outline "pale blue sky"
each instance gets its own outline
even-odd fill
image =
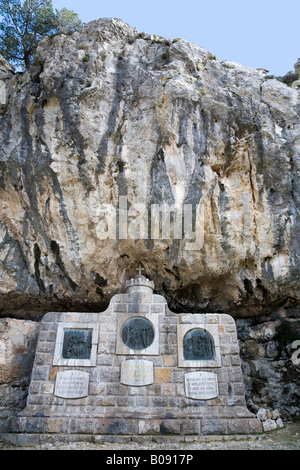
[[[231,60],[255,68],[263,67],[270,70],[270,74],[283,75],[290,70],[294,70],[294,65],[300,55],[300,43],[299,39],[300,25],[300,0],[177,0],[152,0],[148,1],[136,0],[53,0],[54,7],[58,9],[65,7],[75,11],[84,22],[105,17],[110,18],[119,18],[134,27],[140,32],[145,32],[173,39],[179,37],[190,41],[206,49],[222,60]]]

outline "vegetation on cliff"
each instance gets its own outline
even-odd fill
[[[65,8],[60,11],[53,9],[52,0],[13,0],[0,0],[0,53],[7,60],[17,66],[28,68],[31,64],[39,41],[46,35],[53,35],[59,33],[69,34],[81,28],[82,23],[77,14]]]

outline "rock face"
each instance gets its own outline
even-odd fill
[[[89,23],[82,32],[43,39],[38,49],[35,64],[24,74],[18,73],[0,56],[0,247],[1,279],[0,406],[1,420],[8,416],[8,409],[23,407],[31,367],[38,325],[29,320],[39,320],[47,311],[104,311],[113,295],[124,289],[127,276],[133,277],[140,261],[146,275],[155,282],[156,293],[163,295],[174,312],[226,312],[237,319],[248,405],[256,413],[260,407],[280,410],[282,418],[299,415],[299,366],[292,363],[292,342],[299,337],[299,258],[300,230],[299,211],[300,99],[299,90],[267,78],[265,74],[228,61],[221,62],[210,53],[184,40],[168,40],[138,32],[121,21],[105,19]],[[171,233],[157,231],[154,222],[157,207],[171,213]],[[196,232],[195,243],[191,246],[189,232]],[[291,323],[287,333],[283,326],[285,318]],[[181,210],[185,216],[176,219]]]
[[[39,323],[26,320],[8,319],[0,319],[0,431],[7,418],[8,418],[15,412],[25,407],[30,378],[30,375],[33,363],[39,328]]]
[[[300,358],[300,320],[295,318],[278,318],[272,321],[266,321],[256,324],[255,319],[237,319],[238,336],[240,341],[240,353],[242,360],[242,367],[248,408],[254,413],[261,412],[260,407],[266,412],[266,408],[277,409],[283,419],[294,419],[299,417],[300,411],[299,407],[300,399]],[[270,418],[278,420],[279,416],[266,415],[258,418],[262,421]]]
[[[173,311],[208,312],[229,312],[235,317],[266,314],[278,307],[299,305],[299,196],[299,155],[300,149],[299,92],[246,67],[230,62],[222,62],[203,49],[183,40],[169,40],[139,33],[121,21],[105,19],[89,23],[83,32],[43,39],[40,44],[34,66],[24,74],[15,74],[2,59],[0,65],[0,188],[1,214],[0,224],[1,298],[2,316],[34,317],[52,308],[98,310],[107,304],[112,295],[124,287],[127,273],[134,275],[139,260]],[[138,204],[150,211],[152,205],[164,204],[179,211],[189,204],[193,213],[192,227],[203,241],[196,249],[189,249],[187,237],[162,236],[141,238],[138,228]],[[105,239],[105,216],[120,206],[120,196],[127,201],[129,234],[124,237],[120,232]],[[117,211],[117,229],[119,225],[121,211]]]

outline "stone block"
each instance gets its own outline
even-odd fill
[[[53,394],[54,392],[54,383],[51,383],[43,382],[41,386],[40,391],[39,393],[44,394]]]
[[[220,316],[221,322],[222,324],[226,324],[226,325],[230,324],[235,325],[235,321],[234,321],[233,317],[229,316],[231,315],[225,314],[221,314]]]
[[[146,394],[152,396],[161,396],[162,394],[162,385],[160,384],[154,384],[150,386],[152,387],[147,387],[146,390]]]
[[[98,382],[90,382],[89,387],[89,395],[99,395],[103,396],[103,395],[105,392],[105,384]]]
[[[220,316],[217,314],[206,314],[205,318],[206,318],[207,323],[214,324],[219,324],[220,322]]]
[[[204,406],[203,409],[203,417],[209,419],[215,419],[220,417],[220,413],[219,408],[218,406],[213,406],[207,407],[209,406]]]
[[[164,435],[167,434],[180,434],[181,430],[180,429],[180,423],[175,419],[171,420],[169,419],[165,419],[167,420],[163,420],[160,424],[160,434]]]
[[[201,434],[205,435],[222,434],[226,434],[227,430],[227,425],[226,420],[216,419],[207,419],[205,418],[201,420]]]
[[[200,420],[198,419],[188,419],[184,421],[181,427],[181,433],[184,435],[199,435],[200,433]]]
[[[48,418],[45,422],[45,431],[46,433],[50,433],[67,434],[69,430],[69,420],[64,418]]]
[[[176,396],[176,386],[174,384],[168,383],[164,383],[163,386],[163,395],[166,396]]]
[[[277,428],[283,428],[284,426],[284,424],[281,418],[278,418],[277,420],[276,418],[276,422]]]
[[[117,399],[117,406],[122,407],[120,408],[124,407],[133,409],[135,407],[136,399],[135,397],[122,396],[118,396]]]
[[[175,367],[177,364],[177,358],[175,354],[173,355],[168,355],[164,356],[163,361],[163,365],[168,368],[169,367]]]
[[[82,434],[94,434],[95,430],[95,422],[96,420],[92,418],[91,419],[87,418],[83,418],[85,419],[77,419],[76,422],[76,427],[77,431],[75,432]]]
[[[50,381],[54,381],[56,378],[57,374],[59,370],[60,369],[56,366],[52,366],[54,367],[50,367],[49,370],[48,380]]]
[[[33,394],[38,394],[40,392],[41,384],[39,381],[31,381],[30,387],[29,388],[29,392],[31,396],[31,394],[35,395]]]
[[[249,423],[247,419],[231,419],[229,420],[228,421],[228,434],[248,434],[249,432]]]
[[[139,420],[138,423],[138,434],[160,434],[160,426],[161,424],[159,420],[155,420],[148,419],[150,420]]]
[[[276,409],[272,411],[271,412],[271,419],[276,420],[280,418],[280,415],[278,410]]]
[[[172,376],[172,369],[170,368],[161,368],[159,369],[155,369],[154,378],[154,382],[157,383],[166,383],[171,382]]]
[[[135,434],[137,431],[137,420],[131,419],[125,420],[119,419],[121,420],[110,420],[110,421],[106,423],[106,426],[103,433],[106,434],[117,434],[115,435],[124,434]]]
[[[139,407],[150,407],[152,404],[152,398],[148,396],[137,396],[135,402],[136,400],[136,406]]]
[[[276,421],[269,418],[262,422],[263,430],[265,432],[271,431],[277,429],[277,426]]]
[[[46,429],[45,424],[45,419],[43,418],[38,418],[30,417],[32,418],[27,418],[26,421],[24,432],[27,433],[44,433]]]
[[[108,396],[118,396],[123,397],[121,396],[126,396],[128,392],[128,387],[120,383],[106,383],[105,386],[105,394]]]
[[[160,304],[156,303],[158,304],[150,304],[150,311],[153,313],[164,313],[165,308],[165,304]]]
[[[142,303],[141,305],[140,303],[140,307],[139,310],[141,314],[145,314],[150,312],[151,311],[150,308],[151,304],[149,303]]]
[[[256,415],[257,419],[259,419],[261,422],[266,421],[267,417],[268,419],[267,413],[267,409],[261,408],[260,408],[257,413]]]
[[[115,312],[119,312],[126,313],[128,308],[128,304],[126,303],[117,303],[115,304],[114,305],[114,310]]]
[[[261,433],[262,431],[262,423],[257,419],[251,419],[248,421],[249,427],[249,433],[254,434]]]
[[[57,313],[55,312],[47,312],[43,317],[41,328],[41,329],[48,328],[48,325],[45,324],[49,323],[53,323],[54,324],[59,321],[59,318]]]
[[[153,399],[153,405],[151,405],[155,408],[166,408],[168,405],[168,401],[166,397],[162,396],[154,396]]]
[[[237,406],[236,405],[235,410],[236,417],[241,418],[254,418],[254,414],[249,411],[245,406]]]
[[[235,418],[236,416],[235,408],[234,407],[226,406],[221,406],[219,410],[219,417],[222,418]]]
[[[49,367],[45,366],[38,366],[33,369],[32,376],[32,380],[41,380],[47,381],[49,376]]]
[[[241,362],[240,357],[239,355],[231,355],[230,358],[232,367],[233,366],[241,366]]]
[[[229,369],[229,373],[228,376],[229,380],[231,383],[238,382],[242,383],[243,382],[243,378],[242,374],[241,369],[240,367],[233,367]]]

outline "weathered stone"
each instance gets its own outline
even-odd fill
[[[294,66],[295,72],[299,72],[300,74],[300,57],[295,64]]]
[[[277,420],[276,418],[276,422],[277,428],[283,428],[284,426],[284,424],[281,418],[278,418]]]
[[[23,377],[30,373],[33,361],[39,328],[38,323],[26,320],[6,319],[0,319],[0,384],[9,383],[18,378]]]
[[[0,106],[2,106],[6,104],[6,86],[4,82],[2,81],[0,81]]]
[[[257,412],[256,416],[261,422],[262,420],[262,422],[267,420],[267,410],[263,408],[262,408]]]
[[[266,315],[282,304],[280,316],[296,315],[299,302],[299,91],[241,65],[217,60],[205,50],[183,40],[173,43],[143,38],[132,28],[119,20],[102,20],[89,23],[81,33],[44,39],[40,44],[36,63],[29,72],[15,75],[12,67],[0,56],[0,219],[1,315],[36,319],[49,310],[101,310],[126,282],[126,269],[132,276],[140,259],[173,310],[194,312],[223,311],[238,317]],[[129,207],[138,203],[201,204],[204,218],[204,244],[201,250],[186,250],[186,240],[101,239],[101,203],[116,208],[122,195],[127,197]],[[267,344],[276,337],[279,320],[253,328],[247,346],[240,348],[245,360],[247,398],[252,410],[275,405],[289,417],[299,414],[299,375],[286,345]],[[34,354],[15,349],[9,360],[9,347],[0,341],[0,376],[5,381],[1,393],[7,409],[23,403]],[[99,347],[113,352],[116,338],[107,318]],[[37,361],[46,367],[45,356],[53,339],[49,339],[43,350],[37,353]],[[89,48],[89,62],[83,62],[82,44]],[[169,356],[161,367],[170,367],[175,356]],[[44,332],[51,321],[49,313],[42,325]],[[17,389],[23,393],[19,403],[14,394]],[[121,309],[128,314],[128,305],[124,303]],[[157,294],[155,302],[161,304],[161,298]],[[161,56],[167,51],[167,60]]]
[[[299,303],[299,183],[299,91],[276,80],[271,80],[247,67],[217,60],[211,53],[184,40],[173,42],[144,40],[135,29],[116,19],[103,19],[87,24],[82,32],[43,39],[37,51],[36,62],[27,73],[15,75],[5,68],[6,110],[1,115],[1,134],[0,153],[1,241],[0,256],[2,275],[1,289],[3,313],[27,317],[33,311],[43,313],[57,306],[75,310],[101,309],[125,283],[125,270],[134,275],[137,260],[143,260],[144,267],[152,276],[160,293],[165,295],[171,308],[182,311],[223,311],[238,316],[267,314],[278,301]],[[138,204],[144,204],[149,212],[151,204],[164,203],[182,209],[185,204],[199,205],[202,244],[195,250],[188,248],[189,238],[138,238],[133,222]],[[126,197],[130,211],[128,227],[131,237],[105,237],[102,207],[107,217],[118,209],[121,195]],[[90,59],[85,62],[83,53]]]
[[[278,420],[280,417],[279,411],[276,409],[277,410],[273,410],[271,413],[271,418],[274,420]]]
[[[263,421],[263,429],[265,432],[270,431],[277,429],[277,425],[275,420],[270,419],[266,419],[268,420]]]
[[[299,390],[300,384],[299,365],[293,363],[292,356],[295,350],[292,346],[294,338],[300,337],[300,323],[298,317],[297,309],[291,309],[291,318],[284,317],[274,322],[268,322],[257,325],[251,320],[242,319],[237,321],[238,327],[238,334],[241,344],[242,369],[244,374],[247,404],[250,410],[256,413],[261,408],[279,411],[281,417],[288,420],[297,418],[299,412],[300,394]],[[248,344],[254,341],[259,355],[253,356],[249,354]],[[278,311],[277,318],[281,316],[282,312]]]

